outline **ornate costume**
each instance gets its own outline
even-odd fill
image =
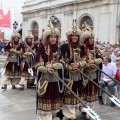
[[[81,31],[77,26],[76,20],[74,18],[73,22],[72,27],[68,30],[66,34],[68,39],[68,44],[66,44],[62,45],[61,50],[61,58],[60,60],[64,65],[66,67],[65,72],[65,80],[67,84],[72,90],[73,91],[83,100],[83,91],[82,93],[83,87],[83,77],[77,70],[73,70],[72,65],[72,64],[77,63],[79,64],[78,70],[79,68],[82,72],[84,66],[86,65],[86,59],[84,55],[84,51],[85,47],[82,45],[80,45],[80,41]],[[65,90],[65,92],[63,102],[64,105],[62,110],[65,117],[69,119],[75,119],[75,108],[80,106],[81,105],[79,101],[76,97],[67,90]],[[76,42],[73,42],[72,40],[72,36],[74,36],[74,35],[78,37]]]
[[[6,65],[6,69],[5,74],[7,78],[2,79],[1,82],[1,83],[5,86],[1,88],[6,89],[7,85],[11,84],[13,87],[14,89],[15,87],[15,85],[19,83],[21,75],[20,66],[21,57],[22,51],[22,46],[19,42],[19,39],[20,35],[15,31],[14,30],[11,36],[11,42],[9,42],[5,49],[5,53],[6,51],[8,55],[7,58]]]
[[[60,111],[61,104],[62,102],[62,98],[63,86],[59,81],[54,75],[49,73],[48,70],[48,65],[52,65],[52,68],[57,75],[62,78],[63,76],[63,67],[61,63],[59,63],[59,54],[61,53],[58,53],[58,42],[60,35],[60,34],[59,30],[53,27],[52,24],[50,24],[47,30],[44,32],[43,37],[44,45],[41,45],[38,50],[36,57],[36,63],[38,79],[38,87],[37,94],[38,92],[37,101],[37,106],[38,120],[52,120],[53,115]],[[50,42],[50,38],[51,36],[54,37],[56,37],[56,41],[57,40],[55,44],[51,44]]]
[[[33,42],[34,36],[29,32],[28,32],[25,37],[25,43],[23,43],[23,53],[22,57],[21,70],[21,79],[20,84],[24,86],[27,82],[27,87],[31,87],[29,86],[34,85],[35,77],[35,72],[34,65],[35,55],[37,51],[38,47],[37,45],[33,44]],[[29,69],[31,69],[33,73],[29,73]],[[32,51],[33,49],[34,53]]]
[[[90,43],[91,41],[89,39],[94,39],[94,33],[92,29],[92,28],[85,24],[82,30],[81,41],[86,47],[87,62],[87,66],[85,70],[84,71],[87,76],[93,80],[98,84],[98,79],[100,75],[100,74],[94,66],[94,64],[98,66],[102,63],[102,59],[100,57],[99,59],[98,53],[94,45],[94,40],[92,40],[92,43]],[[84,97],[85,103],[86,101],[88,105],[93,106],[93,104],[98,98],[98,87],[92,83],[88,80],[86,80],[86,85],[84,89]]]

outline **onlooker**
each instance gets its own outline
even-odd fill
[[[118,49],[115,49],[111,55],[111,61],[114,62],[115,62],[115,61],[117,57]]]
[[[105,57],[104,60],[104,62],[102,70],[103,71],[113,78],[115,78],[117,70],[117,66],[116,68],[111,62],[111,59],[109,57]],[[110,94],[114,95],[114,86],[117,84],[107,76],[106,75],[102,73],[101,78],[101,82],[100,80],[99,84],[103,89],[106,85],[107,86],[110,92]],[[99,104],[103,105],[104,103],[102,97],[103,92],[100,88],[99,91]],[[115,106],[116,105],[112,102],[111,101],[111,106]]]
[[[117,57],[120,57],[120,50],[117,54]]]
[[[116,76],[117,79],[120,83],[120,56],[116,58],[117,71]]]
[[[110,45],[108,40],[107,44],[104,44],[106,45],[104,46],[108,48]]]

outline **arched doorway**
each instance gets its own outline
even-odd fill
[[[34,37],[34,41],[37,41],[38,39],[38,30],[39,30],[37,22],[34,22],[32,25],[32,33]]]
[[[80,23],[80,29],[81,27],[84,23],[85,23],[92,27],[93,27],[93,23],[92,19],[88,16],[85,16],[81,18]]]

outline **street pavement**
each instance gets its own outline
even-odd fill
[[[36,110],[36,89],[34,87],[29,89],[25,88],[24,90],[21,90],[19,85],[16,86],[16,89],[11,89],[13,88],[9,85],[7,88],[7,90],[4,90],[0,89],[0,120],[37,120]],[[110,105],[110,101],[108,98],[106,105],[99,105],[97,101],[95,104],[94,110],[100,115],[101,120],[120,120],[120,108],[116,107],[118,106],[112,107]],[[6,56],[1,56],[0,54],[0,67],[2,67],[6,58]],[[76,112],[77,120],[83,120],[81,115],[80,112]],[[55,118],[54,120],[59,120],[59,118]],[[120,98],[120,93],[119,95],[119,100]],[[0,86],[1,88],[1,84]],[[65,120],[65,118],[63,119]]]

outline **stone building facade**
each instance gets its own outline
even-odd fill
[[[61,40],[66,40],[66,36],[65,34],[68,28],[69,29],[70,27],[73,19],[77,19],[77,21],[79,28],[81,27],[82,23],[86,22],[88,24],[91,26],[93,26],[95,34],[95,41],[98,37],[98,40],[103,42],[103,41],[107,42],[108,41],[111,43],[118,43],[118,40],[120,40],[120,0],[27,0],[24,4],[22,13],[23,15],[23,36],[22,36],[24,39],[25,33],[29,30],[31,30],[36,40],[38,39],[42,32],[42,29],[46,29],[47,28],[48,20],[51,19],[53,23],[56,27],[60,29],[61,33]]]

